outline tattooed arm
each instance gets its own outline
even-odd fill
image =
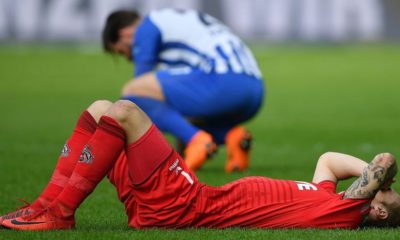
[[[318,183],[327,180],[332,181],[336,183],[341,180],[353,177],[360,177],[364,168],[368,166],[366,162],[362,160],[352,156],[340,153],[331,152],[327,152],[320,157],[317,164],[314,175],[313,180],[314,183]]]
[[[364,168],[360,177],[356,180],[353,183],[346,191],[343,198],[370,198],[374,197],[377,192],[383,187],[389,187],[397,172],[397,164],[395,158],[391,154],[387,153],[383,153],[376,156],[367,167]]]

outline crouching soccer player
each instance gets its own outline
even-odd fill
[[[206,160],[215,153],[218,144],[226,144],[228,156],[225,167],[226,172],[245,170],[248,166],[251,135],[244,127],[238,125],[254,117],[262,105],[264,91],[262,75],[252,54],[245,44],[224,25],[216,19],[206,14],[192,10],[163,9],[154,11],[143,17],[133,10],[124,10],[113,12],[107,19],[103,33],[103,43],[105,51],[122,55],[135,63],[134,79],[126,83],[122,90],[122,98],[133,101],[146,113],[160,130],[170,133],[186,146],[183,156],[188,167],[193,170],[199,169]]]
[[[398,226],[400,213],[400,196],[390,187],[397,172],[397,165],[394,157],[387,153],[379,154],[368,164],[357,158],[338,153],[327,153],[321,156],[316,167],[313,182],[282,180],[259,177],[247,177],[220,187],[208,186],[199,182],[195,175],[186,165],[143,111],[130,101],[121,100],[113,104],[107,101],[96,101],[82,114],[72,135],[65,145],[49,184],[34,203],[1,218],[1,223],[4,228],[24,230],[45,230],[74,228],[75,222],[74,212],[105,175],[117,189],[119,199],[124,203],[130,226],[136,228],[193,228],[197,227],[216,228],[236,227],[257,228],[356,228],[363,224],[367,226]],[[359,178],[344,192],[336,195],[335,190],[338,181],[354,176]]]

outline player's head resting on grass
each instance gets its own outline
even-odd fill
[[[113,53],[117,53],[125,56],[128,60],[132,60],[132,56],[131,49],[135,31],[137,26],[140,22],[141,18],[138,12],[134,10],[120,10],[114,12],[108,16],[102,35],[103,47],[106,52]]]
[[[400,195],[396,192],[390,188],[378,191],[375,197],[371,203],[371,209],[369,213],[367,221],[364,224],[365,227],[396,227],[400,226]]]
[[[400,226],[400,195],[390,187],[393,182],[395,182],[395,179],[390,180],[388,177],[390,175],[386,175],[386,178],[382,179],[383,185],[376,193],[371,203],[371,208],[369,212],[368,217],[366,221],[363,225],[363,227],[396,227]],[[391,165],[395,175],[397,172],[397,165],[396,160],[393,155],[387,153],[383,153],[377,155],[372,162],[379,162],[387,165]],[[379,167],[381,166],[376,166],[372,167],[375,171],[373,178],[380,180],[377,176],[378,172],[385,171]],[[368,183],[368,179],[364,178],[359,184],[362,186]]]

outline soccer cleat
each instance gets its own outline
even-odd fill
[[[217,149],[217,145],[213,140],[211,135],[204,131],[200,130],[194,135],[188,144],[184,152],[185,162],[189,169],[194,170],[198,170],[207,159],[212,157],[215,153]]]
[[[249,153],[251,149],[252,139],[251,135],[244,127],[238,126],[233,128],[227,133],[225,141],[226,143],[228,157],[225,168],[225,171],[229,173],[233,171],[242,171],[248,168],[249,158]]]
[[[7,220],[25,216],[29,215],[37,211],[38,210],[33,209],[28,201],[21,199],[17,199],[25,203],[25,205],[20,206],[16,208],[16,211],[14,211],[5,215],[0,217],[0,226],[2,225],[3,221]]]
[[[15,219],[9,219],[5,220],[2,224],[4,228],[18,230],[39,231],[48,230],[71,229],[75,228],[75,221],[74,216],[65,219],[57,216],[49,209],[44,209],[46,210],[38,211],[33,214],[27,216],[14,218]]]

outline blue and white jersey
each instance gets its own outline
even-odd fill
[[[224,25],[216,19],[209,15],[193,10],[162,9],[150,12],[143,20],[138,27],[135,33],[132,49],[132,54],[135,65],[135,77],[156,68],[160,69],[199,69],[208,73],[214,72],[218,74],[231,73],[243,73],[261,79],[262,76],[258,66],[251,52],[239,38],[232,33],[229,28]]]

